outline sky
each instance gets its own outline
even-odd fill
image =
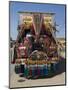
[[[18,33],[17,29],[19,17],[18,11],[19,13],[19,11],[24,12],[36,12],[47,13],[45,12],[50,13],[55,13],[55,19],[56,23],[60,26],[57,26],[57,28],[59,31],[60,32],[56,32],[56,36],[59,37],[65,37],[65,5],[53,4],[47,4],[33,3],[18,2],[11,1],[9,4],[9,14],[10,22],[9,20],[10,24],[10,35],[12,38],[12,39],[16,40]]]

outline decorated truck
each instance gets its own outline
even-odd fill
[[[15,71],[16,73],[21,75],[27,78],[32,78],[47,77],[53,75],[58,69],[58,64],[60,60],[60,58],[58,54],[58,50],[56,38],[56,33],[55,18],[55,14],[53,13],[27,13],[19,12],[19,15],[18,28],[17,27],[18,33],[17,38],[14,50],[15,50],[14,54],[14,58],[12,63],[16,64],[15,65]]]

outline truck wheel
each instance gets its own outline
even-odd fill
[[[14,70],[16,74],[19,74],[21,71],[20,65],[16,65],[15,68],[15,70]]]

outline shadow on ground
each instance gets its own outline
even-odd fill
[[[66,72],[66,62],[65,58],[61,57],[61,59],[58,64],[58,68],[55,73],[54,73],[50,75],[45,77],[45,78],[50,78],[60,74],[64,72]],[[44,78],[44,77],[41,77],[41,79]]]
[[[55,75],[60,74],[64,72],[66,72],[66,62],[65,58],[61,57],[61,59],[58,66],[58,70],[56,71]]]

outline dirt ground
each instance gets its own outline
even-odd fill
[[[48,78],[36,79],[27,79],[23,77],[21,77],[17,74],[15,74],[14,69],[15,65],[11,64],[10,65],[10,88],[24,87],[28,87],[37,86],[42,86],[55,85],[65,85],[65,60],[66,59],[62,58],[62,62],[60,62],[60,68],[57,73],[57,74],[52,77]],[[65,56],[62,52],[62,56],[65,57]]]

